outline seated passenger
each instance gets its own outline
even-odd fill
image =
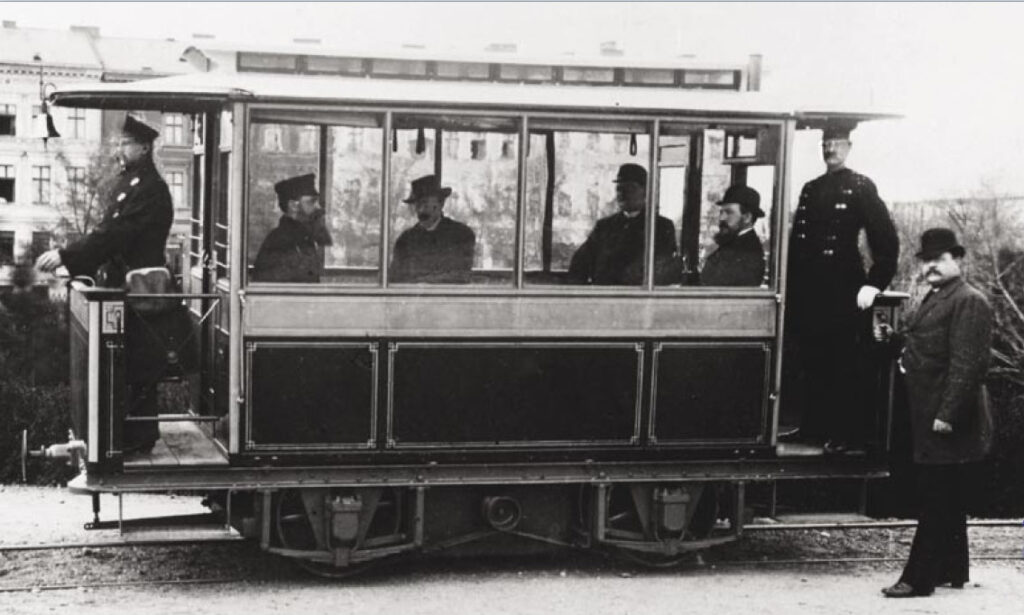
[[[637,285],[642,282],[644,266],[644,211],[646,204],[647,171],[639,165],[630,163],[620,166],[616,179],[616,201],[621,211],[598,221],[586,241],[573,255],[569,267],[569,279],[575,284],[620,285]],[[676,230],[671,220],[660,215],[656,217],[655,242],[655,283],[661,285],[679,282],[681,270],[677,256]]]
[[[442,215],[445,201],[451,193],[451,187],[441,187],[439,179],[434,174],[415,179],[411,185],[411,194],[404,202],[410,204],[417,216],[418,223],[400,235],[394,246],[394,255],[389,274],[391,281],[399,283],[467,283],[472,269],[475,245],[475,234],[468,226]]]
[[[754,189],[741,185],[730,186],[718,204],[720,208],[719,215],[719,231],[713,238],[719,248],[707,258],[700,276],[701,284],[707,286],[760,286],[764,280],[765,268],[765,259],[761,241],[753,227],[756,220],[766,214],[759,208],[760,196]]]
[[[286,179],[274,184],[279,206],[283,213],[278,226],[269,233],[261,245],[253,267],[252,280],[259,282],[296,282],[319,283],[323,259],[322,254],[323,248],[333,243],[324,222],[324,213],[320,205],[314,174],[307,174]]]

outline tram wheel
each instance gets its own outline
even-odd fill
[[[274,523],[279,542],[285,549],[303,551],[320,551],[300,489],[290,489],[280,492],[274,511]],[[289,557],[298,567],[311,574],[322,578],[335,579],[345,579],[363,573],[377,566],[382,560],[351,564],[342,568],[329,563],[314,561],[296,557]]]

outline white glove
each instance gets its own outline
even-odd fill
[[[864,284],[859,291],[857,297],[857,304],[859,309],[866,310],[872,306],[876,296],[880,293],[880,289]]]

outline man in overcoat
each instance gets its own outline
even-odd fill
[[[718,248],[708,257],[700,274],[701,285],[710,286],[760,286],[764,280],[765,270],[765,259],[761,241],[754,228],[754,222],[765,214],[760,208],[760,196],[756,190],[744,185],[734,185],[729,187],[719,202],[719,231],[714,238]]]
[[[281,180],[274,187],[282,214],[277,227],[272,230],[262,242],[253,265],[252,280],[256,282],[319,283],[323,261],[322,250],[333,243],[324,221],[324,213],[319,201],[319,195],[314,174],[310,173]]]
[[[116,156],[122,169],[109,195],[103,219],[88,235],[64,248],[49,250],[38,257],[35,267],[47,273],[63,265],[72,277],[83,275],[97,278],[97,284],[117,289],[123,286],[127,271],[147,267],[163,267],[166,263],[165,248],[173,217],[173,205],[169,190],[156,168],[153,159],[153,144],[159,132],[128,114],[124,122]]]
[[[439,178],[434,175],[427,175],[412,181],[410,196],[404,200],[415,212],[418,222],[399,236],[394,245],[394,256],[389,274],[394,283],[469,283],[472,270],[475,247],[475,233],[466,225],[443,215],[443,209],[446,201],[452,192],[452,188],[442,186]]]
[[[921,507],[918,525],[908,562],[898,582],[882,591],[888,598],[930,595],[936,586],[948,583],[957,589],[969,580],[966,517],[967,493],[976,464],[986,455],[992,443],[993,425],[984,380],[988,367],[993,328],[993,313],[986,296],[961,278],[961,263],[965,253],[952,230],[937,227],[924,232],[919,253],[922,273],[932,289],[893,340],[902,350],[899,367],[904,372],[910,413],[913,454]],[[890,336],[887,326],[878,325],[874,334],[877,340]]]
[[[107,206],[101,222],[84,238],[65,247],[44,252],[36,261],[36,267],[45,273],[64,265],[71,276],[93,276],[99,286],[123,288],[128,271],[166,265],[165,248],[173,217],[173,204],[168,187],[156,169],[153,158],[153,147],[159,131],[127,114],[123,125],[116,156],[122,169],[107,199]],[[126,352],[126,380],[131,390],[131,401],[127,413],[135,416],[150,417],[157,415],[155,382],[166,365],[165,353],[151,345],[146,335],[149,329],[138,314],[129,311],[125,320]],[[127,422],[124,427],[121,447],[124,452],[145,452],[151,449],[160,436],[157,422]]]
[[[620,166],[616,178],[616,201],[621,211],[598,220],[587,239],[572,256],[567,276],[573,283],[601,285],[639,285],[643,282],[644,258],[644,213],[647,203],[647,170],[640,165],[629,163]],[[655,220],[655,284],[663,285],[679,282],[682,270],[678,258],[675,226],[669,218],[658,215]]]
[[[822,152],[827,172],[803,186],[790,233],[788,260],[786,320],[787,346],[795,349],[804,390],[804,404],[799,436],[805,442],[825,445],[825,452],[840,452],[865,445],[868,418],[864,395],[863,356],[870,338],[870,308],[876,295],[888,286],[896,272],[899,242],[893,221],[872,180],[845,167],[850,148],[849,125],[833,124],[823,130]],[[871,266],[867,270],[858,245],[862,231],[866,236],[871,258]]]

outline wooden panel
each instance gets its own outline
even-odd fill
[[[389,444],[393,446],[468,447],[573,445],[599,442],[629,445],[638,441],[643,352],[641,345],[628,343],[584,344],[492,343],[392,343],[389,353],[390,390],[388,414]]]
[[[654,404],[649,437],[653,443],[685,442],[689,443],[760,442],[766,429],[767,385],[769,370],[769,354],[764,344],[666,344],[656,344],[654,355]]]
[[[648,297],[566,296],[553,297],[513,296],[451,296],[266,295],[249,293],[243,313],[246,335],[313,337],[337,336],[342,337],[386,336],[409,337],[512,337],[520,338],[671,337],[768,338],[775,336],[775,297],[670,296]]]

